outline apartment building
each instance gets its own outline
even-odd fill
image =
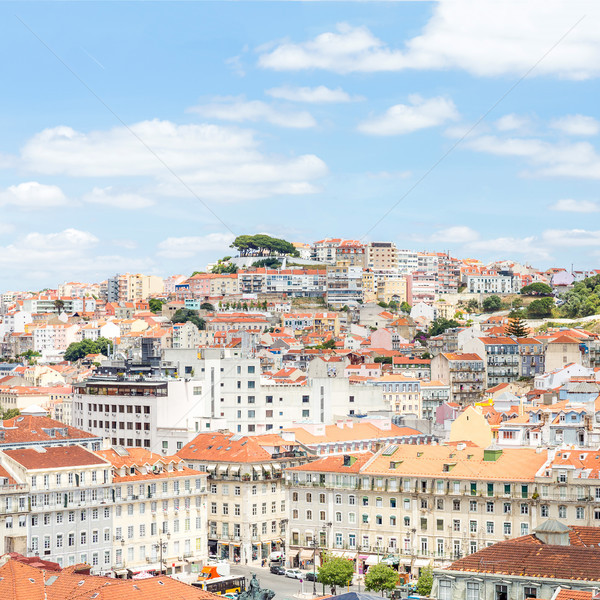
[[[434,357],[431,362],[431,380],[439,380],[444,384],[450,386],[450,401],[465,406],[479,401],[485,388],[485,368],[483,359],[476,353],[448,353],[442,352]]]
[[[337,248],[343,240],[339,238],[325,238],[327,239],[320,240],[313,243],[311,249],[311,259],[326,263],[334,264],[336,261],[336,256]]]
[[[571,363],[576,363],[581,364],[583,363],[579,340],[567,335],[561,335],[549,341],[545,350],[545,370],[552,371],[562,368]]]
[[[0,466],[0,550],[2,554],[12,552],[26,553],[28,549],[28,539],[27,535],[29,512],[29,490],[27,484],[18,482],[4,467]]]
[[[414,251],[399,249],[397,250],[398,262],[398,269],[399,273],[406,275],[411,273],[419,268],[418,255],[417,251]]]
[[[484,337],[479,338],[475,337],[468,340],[464,343],[463,348],[466,352],[475,353],[483,358],[486,370],[486,387],[492,387],[501,383],[509,383],[517,380],[520,376],[520,368],[519,345],[514,339],[502,336],[494,337]]]
[[[14,516],[11,509],[5,520],[5,529],[27,533],[26,552],[57,562],[61,567],[81,563],[89,563],[94,573],[109,571],[113,568],[112,541],[112,509],[109,505],[111,498],[111,481],[110,464],[92,452],[80,446],[52,446],[47,448],[37,447],[0,451],[0,465],[23,489],[27,488],[27,514],[21,514],[24,502],[19,496]]]
[[[286,504],[286,491],[282,481],[282,473],[285,468],[305,463],[308,459],[305,451],[294,441],[287,441],[276,435],[244,436],[226,432],[200,433],[177,454],[190,468],[206,473],[208,477],[208,552],[224,559],[245,564],[258,564],[272,553],[285,550],[285,539],[288,520],[288,508]]]
[[[335,260],[348,262],[352,266],[356,266],[365,267],[367,262],[367,251],[369,247],[356,240],[343,240],[336,248]]]
[[[422,302],[429,305],[433,304],[436,298],[438,291],[438,278],[437,271],[428,271],[421,269],[417,269],[407,276],[407,300],[409,304],[414,305]]]
[[[341,307],[356,305],[363,301],[362,282],[362,267],[352,266],[349,261],[338,261],[335,265],[327,267],[326,300],[328,304]]]
[[[146,300],[152,296],[164,293],[164,282],[162,278],[154,275],[132,274],[126,273],[124,274],[118,274],[107,280],[107,302],[113,302],[141,300]]]
[[[207,515],[207,474],[188,467],[179,456],[159,456],[142,448],[124,448],[120,446],[95,453],[111,465],[112,491],[111,503],[113,512],[112,537],[114,544],[114,567],[118,574],[128,572],[165,572],[178,573],[183,571],[198,570],[208,560],[206,523]]]
[[[378,270],[394,271],[398,269],[398,251],[394,243],[390,242],[371,242],[367,245],[366,252],[366,266],[371,269]]]
[[[523,377],[528,377],[532,378],[545,372],[545,356],[543,343],[533,338],[527,337],[517,338],[520,361],[520,375]]]
[[[383,399],[385,404],[392,413],[398,415],[415,415],[419,418],[422,412],[421,399],[421,381],[415,378],[397,374],[386,374],[373,381],[375,386],[381,387],[383,394]]]
[[[538,498],[537,475],[549,459],[545,452],[530,449],[492,450],[464,446],[390,445],[376,453],[358,453],[325,457],[313,462],[287,470],[285,476],[289,491],[291,515],[289,530],[289,549],[307,557],[315,537],[320,547],[353,559],[358,573],[378,561],[380,556],[390,554],[396,556],[405,569],[416,576],[420,568],[432,563],[439,566],[509,537],[530,534],[544,516],[559,511],[560,499],[548,493],[547,508],[542,514]],[[565,519],[574,518],[576,511],[574,507],[563,515]],[[586,508],[588,517],[594,509]]]
[[[437,380],[431,381],[421,381],[421,402],[422,408],[420,417],[424,419],[435,420],[437,408],[450,401],[450,385]]]

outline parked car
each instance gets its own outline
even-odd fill
[[[318,573],[313,573],[312,571],[305,573],[305,580],[308,581],[318,581]]]
[[[289,578],[299,579],[303,579],[303,573],[298,569],[287,569],[285,572],[285,576]]]
[[[272,574],[281,575],[285,575],[287,570],[283,567],[279,565],[273,565],[270,567],[270,571]]]

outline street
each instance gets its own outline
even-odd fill
[[[253,572],[255,573],[260,584],[261,588],[267,588],[274,591],[276,600],[293,600],[299,597],[312,597],[313,593],[313,582],[309,581],[302,581],[289,578],[282,575],[271,574],[268,567],[254,567],[235,565],[231,565],[231,574],[245,576],[247,584]],[[315,582],[317,597],[331,593],[329,589],[323,590],[323,585]],[[358,586],[350,586],[350,591],[358,591]],[[348,588],[338,589],[338,594],[348,591]]]

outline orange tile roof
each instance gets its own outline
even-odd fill
[[[478,355],[474,353],[442,353],[445,358],[450,361],[482,361],[482,358]]]
[[[35,448],[30,448],[2,451],[8,456],[26,468],[31,470],[60,468],[64,467],[87,466],[96,465],[101,466],[109,466],[104,460],[90,451],[80,446],[51,446],[44,448],[44,452],[38,452]]]
[[[361,469],[370,458],[371,460],[373,453],[369,451],[359,453],[350,453],[349,455],[356,460],[349,466],[343,466],[344,462],[344,455],[327,456],[312,462],[286,469],[286,471],[330,472],[349,473],[359,473]]]
[[[29,442],[39,442],[44,441],[53,442],[57,440],[92,439],[99,437],[85,431],[66,425],[61,422],[45,416],[21,415],[10,419],[0,421],[0,432],[4,433],[4,439],[0,441],[0,448],[4,445]],[[51,437],[45,430],[51,430],[55,429],[55,436]],[[66,430],[66,436],[61,432]]]
[[[251,463],[267,461],[271,461],[271,454],[258,443],[255,437],[243,436],[237,436],[230,432],[225,433],[201,433],[179,451],[177,455],[185,460],[189,460],[234,463],[238,462],[245,463]]]
[[[353,441],[369,440],[374,439],[405,436],[422,435],[418,430],[408,427],[402,427],[392,424],[390,429],[383,429],[370,422],[363,423],[354,423],[352,427],[345,426],[341,427],[334,425],[325,426],[325,435],[314,435],[302,427],[288,428],[284,431],[293,431],[296,439],[301,443],[309,445]]]
[[[509,477],[511,481],[534,481],[535,475],[547,459],[547,452],[536,453],[536,449],[525,448],[503,449],[497,461],[484,461],[484,448],[469,448],[462,449],[440,445],[416,445],[400,444],[392,455],[379,454],[364,472],[400,476],[413,476],[434,477],[469,480],[504,481]],[[399,463],[395,469],[390,469],[390,461]],[[454,465],[449,472],[448,465]]]

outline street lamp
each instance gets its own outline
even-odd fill
[[[163,551],[167,552],[167,547],[168,541],[171,537],[170,533],[167,533],[167,541],[163,542],[162,537],[163,536],[159,537],[158,543],[153,544],[153,549],[160,551],[160,574],[163,575]]]
[[[313,535],[312,543],[313,549],[313,597],[317,597],[316,584],[316,558],[317,540],[316,536]]]

